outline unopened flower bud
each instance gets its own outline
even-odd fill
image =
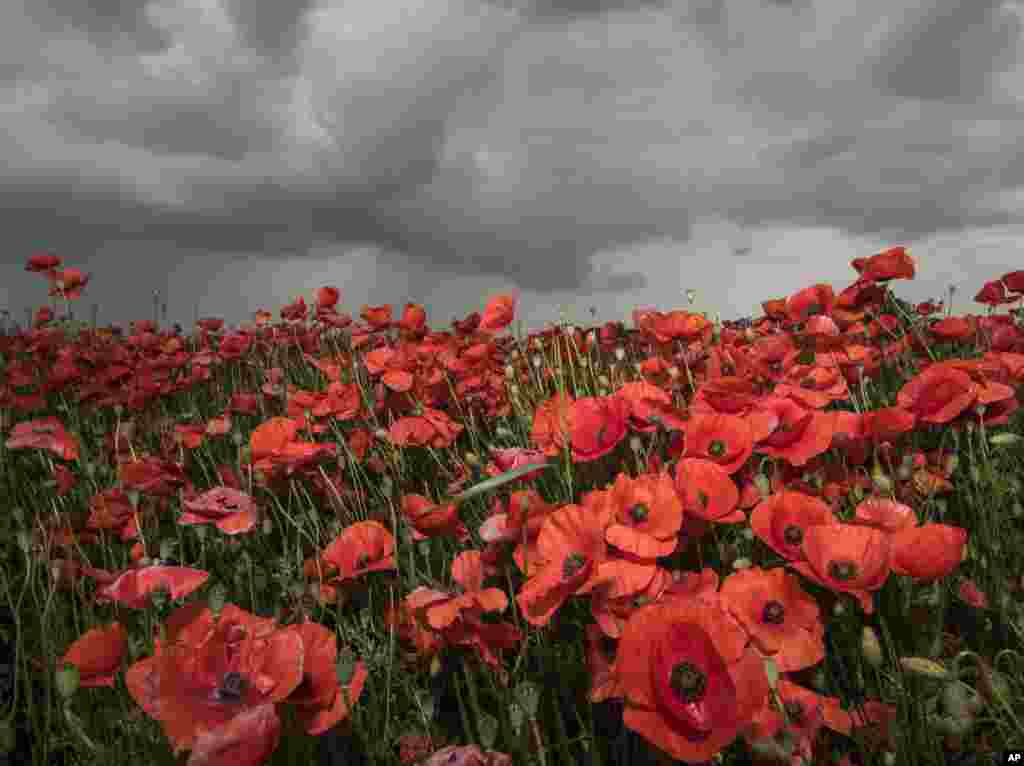
[[[876,632],[871,626],[865,625],[862,630],[861,643],[861,649],[866,661],[874,668],[878,668],[882,666],[884,658],[882,647]]]

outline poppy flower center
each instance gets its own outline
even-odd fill
[[[700,505],[702,509],[707,510],[709,502],[709,497],[704,491],[700,490],[698,492],[698,500]]]
[[[723,455],[725,451],[725,444],[720,440],[716,439],[710,443],[709,452],[713,457],[719,457]]]
[[[707,677],[694,664],[683,662],[673,666],[670,678],[670,686],[679,699],[687,703],[698,702],[704,695],[707,688]]]
[[[219,685],[214,691],[214,695],[217,701],[233,703],[240,701],[248,687],[248,680],[240,673],[236,671],[229,671],[223,676]]]
[[[857,566],[854,562],[847,560],[838,560],[830,562],[828,569],[828,573],[834,580],[841,581],[848,581],[854,579],[858,572]]]
[[[362,553],[357,557],[356,562],[357,568],[364,568],[368,565],[369,561],[369,557],[367,553]]]
[[[580,553],[572,553],[563,560],[562,574],[563,580],[569,580],[579,572],[583,568],[587,561],[586,556]]]
[[[805,718],[805,713],[803,705],[797,701],[791,700],[784,703],[784,707],[787,717],[799,726],[802,724]]]
[[[731,363],[727,363],[722,365],[722,372],[724,375],[731,376],[735,374],[735,367]]]
[[[766,623],[776,625],[783,624],[785,617],[785,608],[783,604],[776,600],[771,600],[766,603],[763,609],[762,616],[762,620]]]
[[[803,540],[804,534],[803,529],[795,525],[790,525],[785,528],[783,535],[784,540],[788,546],[797,546],[801,544]]]
[[[801,380],[801,386],[806,388],[810,388],[814,386],[815,382],[814,378],[807,376]]]
[[[631,507],[629,512],[632,519],[635,523],[642,523],[649,517],[649,511],[645,504],[640,503]]]

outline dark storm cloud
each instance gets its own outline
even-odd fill
[[[313,5],[312,0],[290,0],[286,2],[253,2],[249,0],[226,0],[226,6],[232,18],[237,26],[245,44],[265,54],[273,56],[289,56],[299,44],[305,34],[304,21],[305,15]]]
[[[136,0],[91,0],[84,2],[77,0],[22,0],[21,10],[46,34],[59,35],[69,31],[81,33],[87,40],[99,47],[142,52],[150,52],[165,49],[168,43],[168,36],[152,22],[146,11],[147,3]]]
[[[6,263],[19,264],[36,248],[52,248],[78,264],[95,251],[165,262],[257,258],[261,269],[287,263],[294,273],[323,256],[341,262],[356,249],[410,296],[440,294],[438,284],[464,279],[510,283],[539,295],[664,296],[682,272],[760,288],[733,275],[775,257],[752,232],[773,227],[909,242],[1022,222],[1014,188],[1024,185],[1024,72],[1019,71],[1020,3],[864,0],[858,4],[735,0],[360,0],[282,3],[206,0],[76,3],[23,1],[22,5],[0,4],[0,155],[0,214]],[[703,220],[718,217],[736,227],[706,263],[687,249]],[[714,229],[699,241],[716,246]]]
[[[908,20],[896,25],[871,77],[876,86],[905,98],[946,101],[975,101],[987,92],[991,73],[1009,68],[1015,62],[1022,25],[1018,15],[1006,7],[1002,0],[972,0],[968,2],[949,3],[944,0],[932,0],[912,12]]]

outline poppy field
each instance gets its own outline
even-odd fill
[[[853,260],[850,285],[812,284],[787,297],[764,300],[760,318],[724,322],[690,310],[635,309],[631,321],[514,334],[515,295],[488,296],[479,311],[432,330],[424,306],[363,306],[353,318],[330,285],[233,329],[217,318],[199,319],[189,332],[141,319],[124,328],[73,321],[71,310],[92,278],[49,253],[33,254],[25,266],[49,286],[49,300],[23,329],[0,336],[0,748],[8,763],[223,766],[306,763],[453,766],[705,764],[936,766],[994,763],[1009,748],[1024,747],[1024,308],[1024,270],[996,276],[973,297],[983,313],[956,315],[939,300],[913,305],[894,294],[893,283],[914,278],[918,265],[904,247]]]

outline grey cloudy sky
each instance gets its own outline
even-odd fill
[[[636,306],[685,307],[684,289],[698,289],[696,308],[734,318],[818,280],[843,288],[855,276],[848,261],[902,243],[918,259],[919,277],[898,291],[913,301],[942,296],[950,283],[961,287],[957,310],[982,310],[968,301],[984,282],[1021,263],[1017,244],[1024,232],[1024,112],[1023,3],[992,0],[673,0],[151,0],[9,0],[0,6],[0,227],[0,304],[17,313],[46,299],[44,281],[21,270],[28,255],[46,249],[95,274],[77,311],[99,302],[101,321],[152,317],[152,290],[167,294],[170,319],[190,323],[194,313],[238,321],[328,283],[342,288],[342,309],[357,314],[362,304],[422,302],[435,326],[482,307],[489,294],[517,290],[520,316],[533,329],[556,318],[562,306],[578,321],[622,319]]]

